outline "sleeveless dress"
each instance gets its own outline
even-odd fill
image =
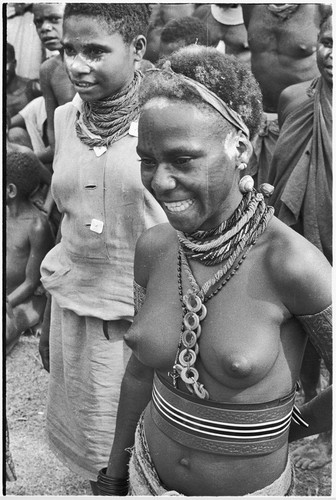
[[[132,123],[128,134],[107,148],[90,148],[77,139],[75,123],[81,108],[81,99],[76,95],[73,101],[57,108],[55,115],[55,129],[56,145],[52,191],[57,207],[63,216],[61,229],[62,241],[48,253],[41,266],[42,283],[52,297],[50,336],[50,374],[47,417],[47,436],[52,449],[64,464],[85,478],[95,481],[100,468],[106,466],[112,443],[121,381],[129,354],[123,339],[133,317],[133,261],[136,241],[143,231],[157,223],[166,222],[166,216],[155,200],[142,186],[138,158],[136,154],[136,125]]]

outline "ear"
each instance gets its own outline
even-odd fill
[[[237,166],[242,163],[248,164],[253,152],[253,147],[249,139],[239,130],[237,136],[237,142],[236,146],[237,150]]]
[[[134,48],[135,60],[136,61],[140,61],[143,59],[146,49],[147,42],[145,36],[141,35],[139,35],[133,39],[132,44]]]
[[[7,198],[14,199],[17,195],[17,188],[15,184],[13,183],[8,183],[6,187],[6,190]]]

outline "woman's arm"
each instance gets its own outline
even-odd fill
[[[122,382],[117,417],[114,440],[107,468],[106,475],[116,478],[128,478],[128,464],[130,457],[130,453],[126,450],[133,446],[135,431],[140,415],[146,407],[151,397],[153,377],[153,369],[144,365],[132,354],[126,369]]]
[[[278,262],[279,270],[277,274],[280,294],[284,303],[289,311],[300,323],[311,342],[322,357],[329,372],[331,372],[332,352],[332,316],[331,312],[332,294],[332,268],[323,253],[301,236],[287,228],[289,238],[278,254]],[[329,387],[310,402],[300,407],[301,414],[310,427],[305,428],[295,424],[291,425],[290,437],[291,441],[330,430],[332,422],[332,389]]]

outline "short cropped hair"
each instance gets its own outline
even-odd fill
[[[10,62],[15,61],[15,50],[13,45],[7,42],[6,45],[6,62]]]
[[[173,19],[164,26],[161,35],[161,41],[166,44],[184,41],[186,45],[196,44],[201,45],[208,45],[207,27],[204,22],[195,17],[188,16],[178,19]]]
[[[121,35],[126,44],[130,44],[135,37],[139,35],[146,35],[148,29],[150,10],[148,4],[132,3],[68,3],[65,7],[63,22],[68,18],[72,16],[80,16],[95,17],[105,21],[108,27],[108,31],[112,33],[117,32]]]
[[[241,116],[249,130],[252,139],[260,128],[262,113],[262,95],[258,84],[251,72],[247,67],[233,56],[222,54],[217,49],[194,45],[179,49],[167,58],[161,58],[156,67],[162,68],[167,60],[169,60],[173,71],[195,80],[202,84],[214,93]],[[176,78],[168,71],[159,72],[150,71],[145,74],[145,78],[140,88],[140,102],[141,106],[155,97],[165,97],[172,99],[181,100],[212,111],[212,108],[181,80]]]
[[[321,32],[325,25],[332,22],[332,5],[330,4],[323,4],[323,6],[320,10],[321,17],[319,27],[319,31]],[[319,35],[317,36],[320,36],[320,32]]]
[[[18,152],[15,151],[7,153],[6,160],[6,184],[13,183],[17,188],[19,195],[24,198],[28,199],[41,182],[40,170],[37,158],[33,154]]]

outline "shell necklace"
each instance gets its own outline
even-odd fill
[[[241,222],[244,213],[249,212],[248,222],[240,241],[227,252],[228,256],[225,263],[201,288],[196,281],[189,264],[187,255],[184,249],[189,247],[185,240],[189,238],[185,234],[182,242],[179,234],[179,245],[177,271],[178,290],[182,309],[182,323],[181,332],[173,369],[168,375],[172,377],[174,387],[177,387],[177,381],[180,377],[190,392],[202,399],[209,399],[209,394],[203,384],[199,382],[199,373],[195,366],[196,361],[199,354],[199,341],[202,330],[201,323],[207,315],[207,310],[205,303],[217,294],[236,273],[246,258],[249,251],[255,244],[258,238],[265,230],[274,212],[273,208],[266,205],[262,194],[254,192],[246,195],[231,218],[212,231],[193,233],[190,243],[195,246],[195,234],[199,234],[200,245],[204,250],[203,255],[207,254],[205,259],[200,260],[207,265],[211,265],[211,258],[217,264],[217,254],[221,247],[217,240],[220,239],[222,245],[226,244],[228,238],[226,233],[236,234],[240,232]],[[186,273],[190,287],[185,295],[183,295],[182,278],[182,266]],[[215,236],[213,246],[216,250],[216,256],[212,253],[208,254],[209,232],[211,237]],[[250,215],[252,205],[254,213]]]

